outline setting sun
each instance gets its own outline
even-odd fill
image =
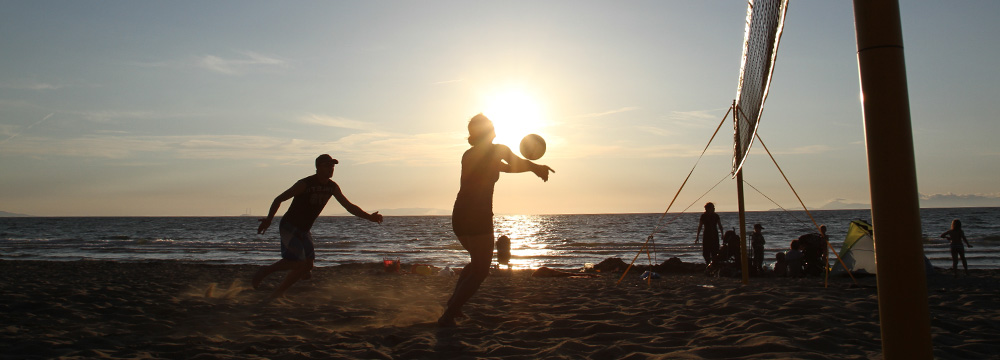
[[[497,137],[494,142],[506,145],[516,152],[521,139],[526,135],[534,133],[538,135],[545,126],[542,107],[535,97],[523,91],[517,90],[510,90],[489,95],[485,100],[486,107],[483,113],[493,121]]]

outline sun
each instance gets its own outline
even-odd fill
[[[497,136],[494,142],[508,146],[516,152],[519,147],[520,140],[527,134],[539,134],[545,125],[543,110],[536,97],[522,90],[507,90],[492,94],[485,99],[486,106],[483,112],[493,122]]]

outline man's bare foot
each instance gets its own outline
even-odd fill
[[[258,271],[255,274],[252,279],[251,285],[254,290],[257,290],[264,277],[266,276],[265,271],[266,268],[263,268]]]
[[[442,315],[437,321],[439,327],[445,328],[456,327],[457,325],[456,321],[455,321],[454,317],[451,317],[446,314],[447,315]]]

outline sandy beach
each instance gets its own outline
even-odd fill
[[[752,278],[749,285],[742,285],[738,278],[714,278],[699,274],[667,274],[647,285],[634,270],[618,285],[619,274],[605,273],[593,278],[533,278],[530,271],[499,272],[490,277],[464,310],[468,316],[455,328],[440,328],[434,323],[453,287],[455,277],[384,273],[379,263],[316,268],[312,278],[293,286],[285,300],[264,301],[282,276],[271,276],[256,291],[249,288],[248,279],[258,267],[160,262],[145,263],[0,261],[0,346],[3,359],[59,358],[274,359],[354,358],[379,359],[461,358],[556,359],[734,358],[881,359],[876,280],[864,277],[856,287],[849,278],[834,278],[826,288],[821,279]],[[1000,270],[978,270],[957,279],[941,270],[927,278],[935,358],[942,359],[997,359],[1000,347]]]

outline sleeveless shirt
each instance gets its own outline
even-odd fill
[[[463,157],[463,168],[460,183],[460,189],[454,204],[454,210],[472,211],[480,213],[486,212],[492,215],[492,207],[495,184],[499,178],[501,161],[495,154],[497,145],[491,144],[486,147],[474,147],[466,151]]]

